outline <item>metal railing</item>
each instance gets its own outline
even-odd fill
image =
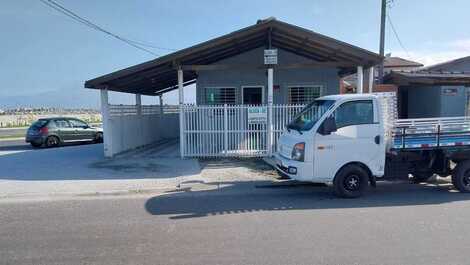
[[[159,105],[141,105],[142,115],[151,115],[160,114],[163,110],[163,114],[176,113],[178,113],[178,106],[176,105],[164,105],[163,107]],[[120,116],[137,115],[138,113],[138,105],[125,105],[121,104],[117,105],[113,105],[109,105],[110,116]]]

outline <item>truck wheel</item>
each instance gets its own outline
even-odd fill
[[[359,166],[355,165],[347,165],[336,174],[334,181],[334,186],[335,194],[340,197],[345,198],[356,198],[362,196],[368,184],[368,173],[364,169]]]
[[[455,188],[461,192],[468,193],[470,193],[470,160],[466,160],[468,161],[463,161],[458,163],[453,172],[452,177],[452,182]]]
[[[412,174],[413,176],[412,181],[417,184],[421,183],[426,182],[434,175],[432,172],[416,172]]]

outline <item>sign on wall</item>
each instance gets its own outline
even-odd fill
[[[458,93],[458,89],[456,88],[444,88],[442,91],[443,95],[450,96],[456,96]]]
[[[267,123],[267,108],[265,107],[250,107],[246,110],[248,110],[248,124],[254,124]]]
[[[264,64],[268,65],[277,64],[278,60],[277,53],[277,49],[268,49],[264,50]]]

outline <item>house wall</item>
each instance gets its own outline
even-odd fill
[[[274,104],[283,104],[287,103],[288,92],[287,87],[297,85],[319,85],[323,86],[322,95],[339,94],[339,82],[338,69],[334,68],[315,69],[310,68],[306,69],[274,69],[274,83],[273,100]],[[265,93],[264,100],[266,103],[267,93],[267,74],[265,69],[248,69],[246,70],[215,70],[199,71],[196,86],[196,102],[201,105],[206,104],[205,88],[210,87],[236,87],[236,104],[242,104],[241,91],[241,86],[264,86]],[[230,58],[219,61],[215,64],[232,64],[239,65],[243,64],[260,65],[264,64],[264,48],[258,48]],[[283,50],[278,49],[278,64],[309,63],[314,61]]]
[[[441,104],[440,99],[440,86],[417,86],[415,87],[411,86],[406,88],[408,91],[408,118],[422,118],[439,117]]]
[[[466,101],[467,99],[466,94],[466,90],[464,86],[441,86],[441,111],[440,115],[443,117],[461,116],[465,116],[466,108]],[[446,88],[452,89],[456,89],[457,94],[450,94],[444,92]]]
[[[113,116],[107,121],[102,122],[108,122],[108,131],[104,130],[104,137],[110,139],[111,150],[105,150],[105,156],[110,157],[114,155],[134,149],[167,139],[173,139],[179,136],[179,113],[171,113],[172,114],[130,115]]]
[[[412,87],[407,87],[408,91],[408,118],[420,118],[443,117],[465,116],[467,100],[465,87],[461,86],[420,86]],[[444,92],[446,88],[452,89],[456,89],[456,93],[446,93]]]

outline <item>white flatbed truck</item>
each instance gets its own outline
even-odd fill
[[[275,158],[277,170],[283,175],[295,180],[333,185],[336,195],[347,198],[353,198],[361,196],[369,185],[374,186],[378,180],[401,180],[408,179],[411,173],[415,182],[424,182],[435,174],[445,177],[451,175],[455,188],[461,192],[470,192],[470,117],[462,117],[421,119],[396,119],[396,100],[395,93],[378,93],[374,94],[352,94],[324,96],[307,105],[289,124],[279,140]]]

